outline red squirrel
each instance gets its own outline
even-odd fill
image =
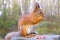
[[[44,16],[43,12],[40,8],[40,7],[38,3],[35,3],[34,6],[34,10],[30,13],[22,16],[20,20],[18,20],[18,29],[21,35],[22,36],[26,37],[33,36],[36,34],[31,34],[31,30],[32,31],[29,27],[30,27],[29,25],[34,25],[38,23],[42,20],[43,20]],[[26,30],[30,30],[30,34],[29,31]],[[32,29],[33,26],[31,26]]]

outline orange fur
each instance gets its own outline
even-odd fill
[[[42,20],[44,16],[42,11],[39,7],[39,5],[35,4],[35,6],[33,12],[29,14],[23,15],[19,21],[18,19],[18,29],[20,32],[21,36],[31,36],[27,34],[26,31],[28,30],[26,30],[29,26],[30,25],[34,25],[38,23]],[[19,28],[22,27],[22,29]]]

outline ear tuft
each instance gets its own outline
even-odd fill
[[[36,2],[34,3],[35,7],[36,8],[40,8],[39,4]]]

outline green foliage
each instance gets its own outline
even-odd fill
[[[17,7],[17,3],[16,5],[14,2],[13,7],[12,9],[8,8],[4,8],[3,11],[3,12],[0,18],[0,36],[2,36],[2,37],[9,32],[15,30],[17,30],[17,23],[19,12],[20,11],[18,5]],[[9,11],[12,10],[12,12]]]
[[[12,29],[15,24],[16,26],[17,21],[12,19],[8,19],[8,15],[7,15],[9,11],[8,9],[4,9],[4,10],[0,19],[0,35],[3,36],[8,32],[11,30],[11,27]],[[2,33],[2,31],[3,31],[3,32]]]
[[[51,34],[49,33],[56,34],[60,34],[60,21],[59,17],[54,16],[50,16],[48,17],[39,24],[37,30],[39,33],[40,34]]]
[[[13,18],[18,19],[19,14],[21,13],[20,10],[20,6],[18,6],[15,0],[13,0],[13,5],[12,12]]]

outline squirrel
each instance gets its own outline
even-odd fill
[[[35,25],[38,23],[43,20],[44,16],[43,12],[40,8],[39,4],[37,2],[36,4],[35,2],[33,11],[29,14],[22,15],[21,19],[18,20],[18,31],[19,31],[21,36],[28,37],[34,36],[35,35],[33,31],[32,33],[34,27],[32,26]],[[29,30],[29,31],[28,32],[28,30]]]

